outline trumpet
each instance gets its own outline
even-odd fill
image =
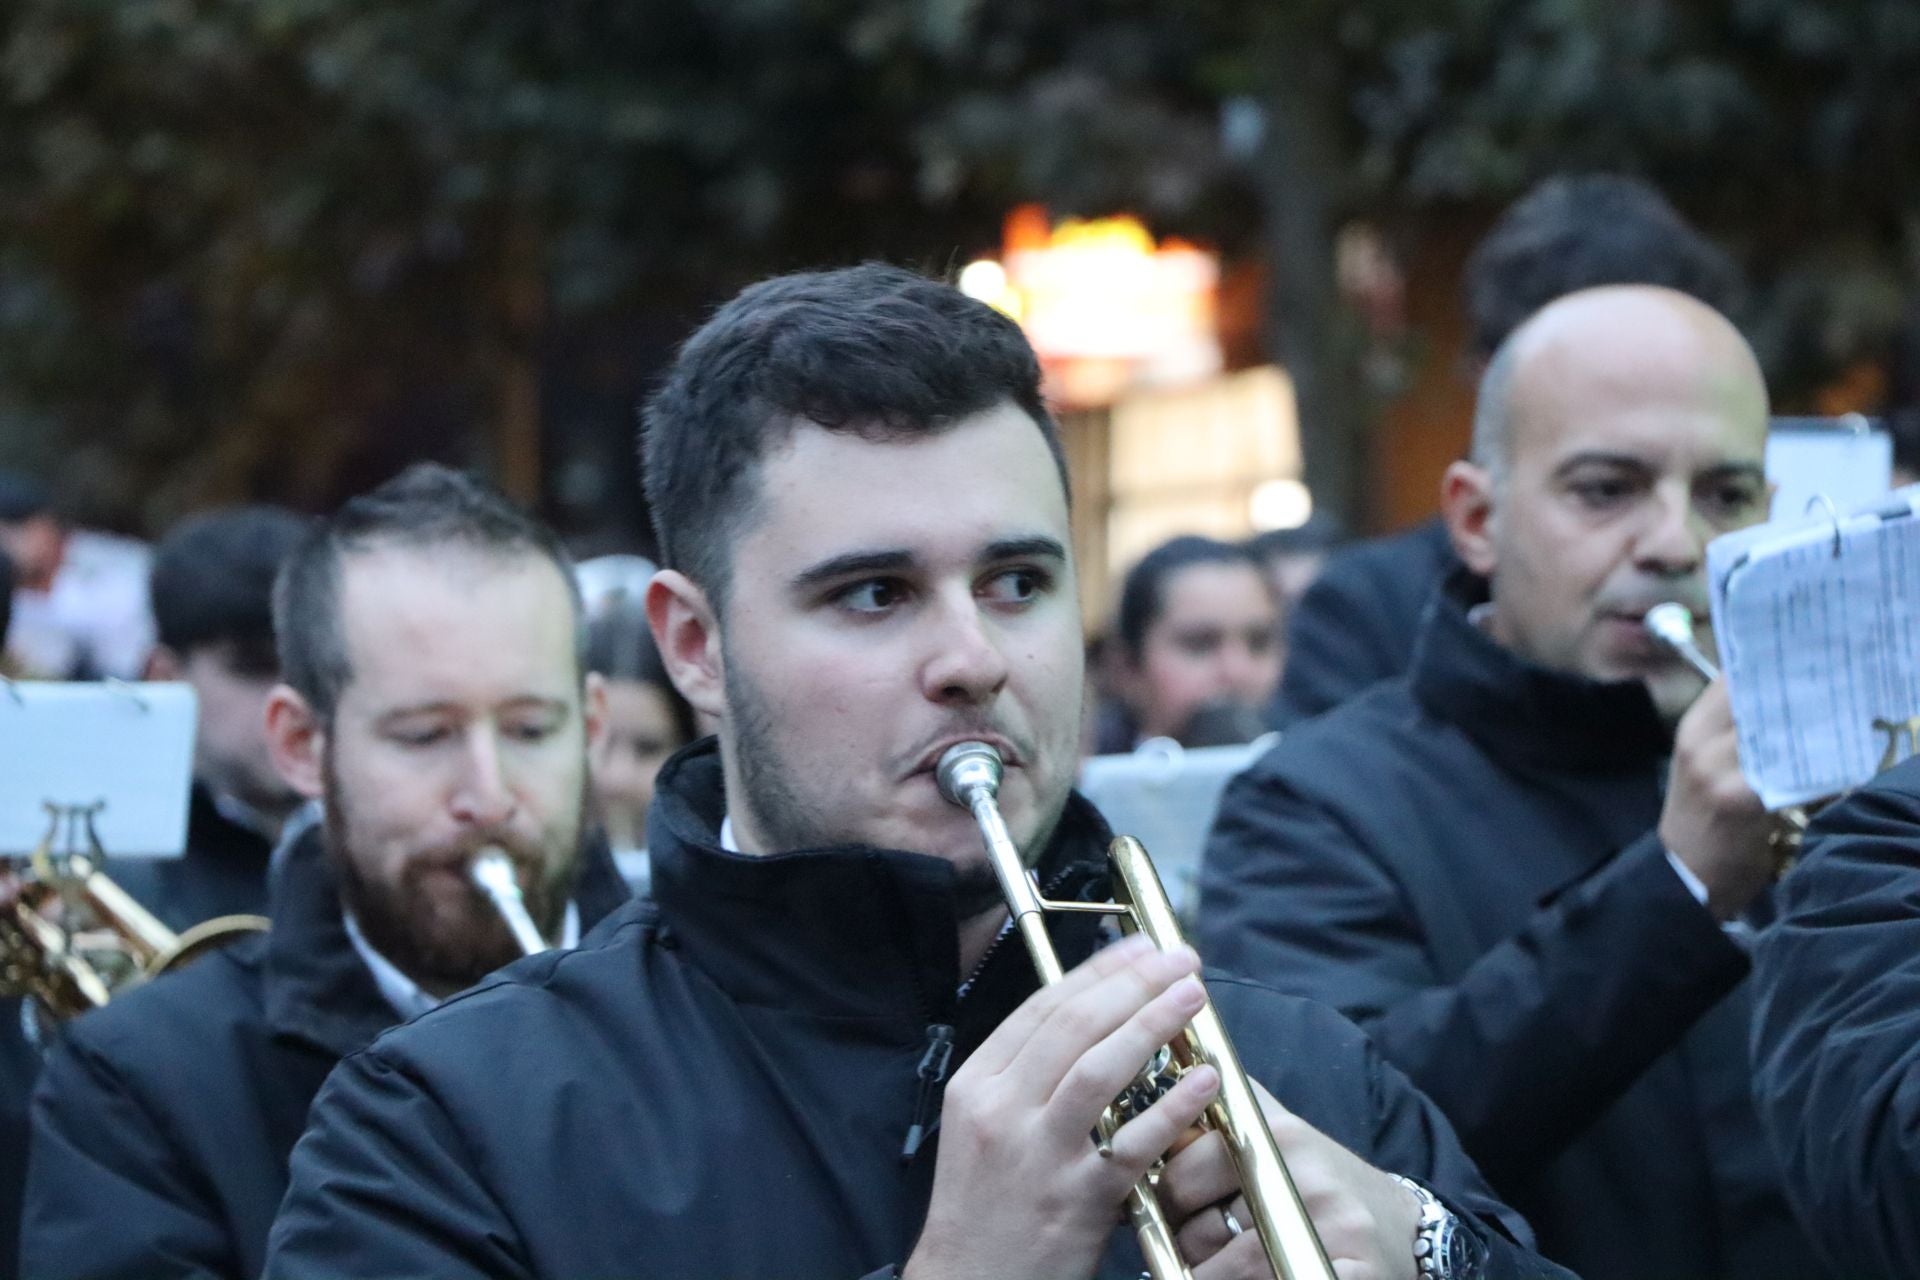
[[[153,976],[178,968],[200,955],[248,933],[267,930],[268,920],[255,914],[215,917],[176,935],[82,854],[52,855],[49,841],[26,862],[26,877],[15,886],[11,901],[0,912],[0,994],[26,996],[46,1016],[57,1022],[105,1005],[117,994]]]
[[[1146,1066],[1132,1093],[1152,1097],[1187,1070],[1202,1064],[1214,1066],[1221,1080],[1220,1091],[1200,1122],[1225,1138],[1253,1221],[1277,1280],[1334,1280],[1334,1273],[1219,1016],[1208,1001],[1162,1056]],[[1053,902],[1043,898],[1011,839],[996,803],[1004,766],[997,751],[985,742],[962,742],[947,749],[935,766],[942,797],[972,814],[984,840],[988,857],[1018,930],[1043,983],[1051,985],[1065,976],[1042,919],[1047,911],[1097,912],[1116,916],[1124,933],[1145,932],[1162,951],[1184,944],[1172,905],[1142,844],[1127,836],[1116,837],[1108,851],[1115,875],[1116,900],[1108,903]],[[1155,1189],[1161,1168],[1155,1166],[1130,1190],[1126,1208],[1153,1280],[1190,1280],[1191,1272],[1178,1252],[1172,1225]],[[1118,1103],[1104,1111],[1097,1130],[1101,1143],[1107,1142],[1125,1119]]]
[[[507,925],[525,956],[549,950],[549,945],[532,919],[509,858],[499,848],[482,850],[469,866],[469,878],[488,899]]]
[[[1688,606],[1676,602],[1666,602],[1653,607],[1644,615],[1643,624],[1648,632],[1684,659],[1705,679],[1711,682],[1720,676],[1719,668],[1700,648],[1697,642],[1695,620]],[[1790,861],[1799,849],[1810,820],[1805,807],[1793,806],[1781,810],[1775,815],[1781,825],[1773,835],[1772,844]]]

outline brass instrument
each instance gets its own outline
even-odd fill
[[[983,742],[962,742],[944,751],[935,769],[939,788],[946,800],[971,812],[983,836],[990,863],[1043,984],[1059,982],[1064,974],[1041,917],[1047,910],[1115,914],[1124,933],[1145,932],[1163,952],[1184,944],[1171,903],[1143,846],[1131,837],[1117,837],[1110,846],[1117,900],[1106,903],[1055,902],[1044,899],[1011,840],[996,802],[1003,769],[998,751]],[[1219,1094],[1203,1115],[1202,1124],[1225,1138],[1251,1215],[1277,1280],[1335,1280],[1333,1271],[1223,1025],[1209,1000],[1168,1048],[1172,1078],[1202,1063],[1213,1066],[1222,1080]],[[1190,1280],[1191,1272],[1179,1254],[1172,1226],[1156,1193],[1157,1165],[1129,1193],[1127,1208],[1153,1280]],[[1097,1129],[1102,1142],[1110,1138],[1123,1121],[1117,1107],[1108,1107]],[[1140,1083],[1152,1094],[1167,1079],[1150,1064]]]
[[[48,806],[54,817],[48,835],[25,863],[16,898],[0,911],[0,994],[28,996],[47,1017],[60,1021],[105,1004],[116,994],[158,974],[169,971],[242,934],[266,930],[268,921],[257,915],[231,915],[208,920],[176,935],[95,866],[101,851],[92,831],[92,810]],[[84,826],[92,854],[52,852],[61,825]]]
[[[525,956],[549,950],[549,944],[541,934],[526,907],[524,898],[509,858],[497,848],[482,850],[469,866],[469,878],[488,899],[507,925]]]
[[[1702,677],[1710,682],[1719,678],[1720,672],[1717,666],[1700,648],[1697,642],[1695,620],[1689,608],[1677,602],[1667,602],[1655,606],[1644,615],[1643,624],[1648,632],[1688,662]],[[1810,820],[1808,812],[1803,806],[1793,806],[1780,810],[1775,816],[1781,825],[1774,834],[1772,844],[1788,864],[1796,856]]]

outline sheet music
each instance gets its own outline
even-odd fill
[[[177,857],[185,845],[197,704],[191,687],[182,683],[21,682],[0,683],[0,856],[17,857],[31,852],[48,831],[47,802],[68,806],[101,805],[94,827],[107,854],[113,857]]]
[[[1864,782],[1920,746],[1920,488],[1913,485],[1836,520],[1825,515],[1770,523],[1714,541],[1707,553],[1716,633],[1738,730],[1743,774],[1770,809],[1826,798]]]

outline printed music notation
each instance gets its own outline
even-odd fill
[[[1707,550],[1715,635],[1730,689],[1744,776],[1771,810],[1818,800],[1857,786],[1915,751],[1920,724],[1920,486],[1911,486],[1850,513],[1772,522],[1715,540]]]

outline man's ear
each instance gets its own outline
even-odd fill
[[[1473,462],[1457,461],[1449,466],[1444,475],[1441,488],[1441,509],[1455,553],[1475,573],[1489,579],[1495,571],[1497,559],[1493,534],[1496,509],[1494,479],[1489,471]]]
[[[654,575],[647,588],[646,607],[651,630],[669,676],[680,693],[697,712],[714,719],[723,719],[726,711],[724,666],[719,623],[706,592],[683,573],[665,568]]]
[[[175,651],[164,645],[156,645],[148,655],[143,676],[144,680],[161,682],[182,680],[184,671],[184,663]]]
[[[270,691],[265,711],[268,748],[274,768],[295,792],[309,799],[320,798],[324,792],[323,760],[326,742],[325,728],[303,697],[289,686],[280,683]]]

